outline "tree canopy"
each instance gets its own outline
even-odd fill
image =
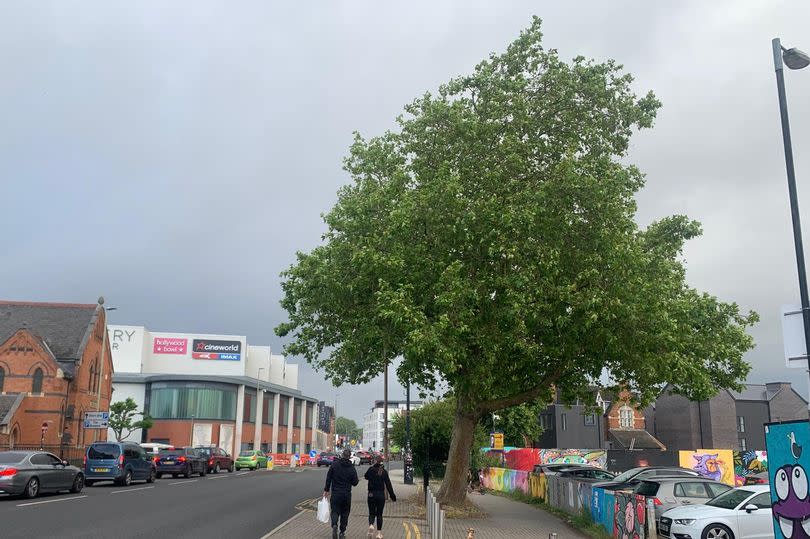
[[[471,74],[454,79],[408,104],[395,130],[367,139],[357,134],[344,165],[353,182],[340,190],[335,206],[324,217],[327,227],[322,244],[308,253],[298,253],[296,263],[283,273],[283,305],[290,319],[277,328],[278,335],[292,337],[285,352],[304,357],[337,384],[368,382],[399,355],[398,377],[427,389],[448,386],[456,400],[456,420],[448,473],[439,496],[445,501],[461,500],[473,427],[482,415],[537,399],[550,400],[553,385],[566,401],[593,399],[592,386],[629,389],[639,402],[649,402],[665,384],[690,398],[706,398],[721,388],[737,388],[750,369],[742,355],[754,345],[746,330],[758,317],[687,285],[682,258],[683,242],[700,234],[700,225],[684,216],[664,217],[643,230],[635,223],[635,194],[645,184],[641,171],[626,162],[631,133],[651,127],[660,103],[651,92],[639,98],[632,89],[633,78],[614,61],[596,62],[578,56],[568,63],[542,44],[541,22],[537,19],[503,52],[480,62]]]
[[[340,416],[336,418],[335,423],[336,434],[339,436],[347,437],[347,443],[352,440],[358,440],[362,438],[363,430],[358,426],[354,420]]]
[[[133,398],[129,397],[124,401],[119,401],[110,405],[109,426],[113,432],[118,442],[125,440],[136,430],[141,429],[148,429],[152,427],[153,423],[152,419],[143,413],[137,411],[138,406]],[[140,420],[136,420],[136,416],[142,416]]]

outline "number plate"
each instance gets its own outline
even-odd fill
[[[169,460],[165,460],[167,461],[163,461],[163,464],[171,465],[175,463],[176,462]]]
[[[101,473],[105,473],[110,471],[110,469],[108,468],[95,468],[94,467],[93,472]]]

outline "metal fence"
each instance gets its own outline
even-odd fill
[[[87,448],[62,445],[50,445],[28,444],[16,444],[12,447],[5,445],[0,445],[0,451],[20,450],[21,451],[45,451],[58,456],[63,460],[67,460],[70,464],[81,467],[83,464],[84,456]]]
[[[426,495],[426,517],[428,529],[430,531],[432,539],[444,539],[445,523],[445,511],[440,506],[438,501],[433,494],[432,489],[428,488]]]

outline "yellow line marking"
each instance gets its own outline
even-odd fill
[[[411,539],[411,532],[407,522],[403,522],[402,524],[405,529],[406,539]]]
[[[416,523],[412,523],[415,533],[416,539],[421,539],[421,534],[419,530],[418,526]]]

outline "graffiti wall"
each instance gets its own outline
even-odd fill
[[[484,488],[497,491],[506,492],[521,492],[527,495],[531,493],[529,486],[529,473],[524,471],[492,467],[484,469],[481,473],[481,482]]]
[[[593,521],[610,533],[612,533],[615,527],[614,519],[615,515],[615,495],[614,491],[607,491],[601,488],[593,488],[591,502],[591,514]]]
[[[506,467],[516,470],[531,471],[536,464],[568,463],[589,465],[601,468],[605,468],[607,460],[607,452],[603,450],[577,449],[512,449],[504,453]]]
[[[694,470],[702,476],[733,486],[735,485],[735,479],[734,456],[732,450],[712,450],[700,449],[693,451],[680,451],[679,456],[680,466],[686,468]]]
[[[810,422],[804,421],[765,424],[765,432],[768,461],[768,469],[771,491],[774,537],[778,539],[805,539],[809,537],[807,521],[810,511],[810,497],[808,493],[808,482],[807,473],[810,469]]]
[[[736,486],[741,486],[745,484],[745,480],[747,476],[763,472],[768,470],[767,451],[742,451],[744,452],[734,451],[734,459],[735,481]]]
[[[645,539],[646,504],[645,497],[641,495],[636,495],[631,493],[615,492],[615,496],[613,537],[617,539]]]

